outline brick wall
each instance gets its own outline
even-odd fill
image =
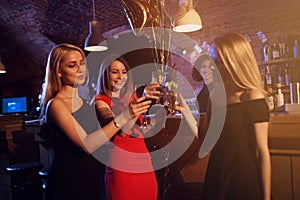
[[[277,37],[283,35],[295,35],[300,37],[300,0],[234,0],[198,0],[196,7],[201,16],[203,27],[200,31],[189,33],[187,35],[201,44],[204,42],[210,43],[212,39],[222,33],[231,32],[239,32],[244,35],[248,35],[250,37],[255,56],[256,56],[258,63],[262,62],[262,43],[256,34],[258,31],[262,31],[266,36],[270,44],[277,42]],[[191,83],[194,88],[199,84],[192,81],[190,74],[191,66],[173,56],[173,62],[176,62],[176,67],[180,73],[182,73]]]

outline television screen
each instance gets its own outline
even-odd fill
[[[2,100],[2,114],[11,114],[22,113],[26,113],[27,111],[27,98],[25,97],[3,97]]]

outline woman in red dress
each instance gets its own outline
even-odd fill
[[[125,125],[111,140],[108,156],[105,179],[106,183],[106,190],[108,199],[113,200],[135,200],[139,199],[148,200],[157,200],[157,183],[155,174],[153,168],[150,154],[144,141],[143,134],[139,128],[142,118],[141,116],[136,118],[136,125],[128,128]],[[133,83],[128,63],[123,58],[116,55],[110,55],[104,59],[100,67],[100,70],[97,87],[97,95],[95,99],[95,103],[98,120],[101,126],[105,126],[108,123],[113,120],[116,115],[124,110],[129,104],[133,103],[136,96],[133,92]],[[147,92],[155,96],[155,91],[149,91],[155,87],[152,83],[151,86],[146,88]]]

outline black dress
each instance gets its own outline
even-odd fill
[[[254,122],[265,122],[269,121],[269,112],[268,107],[264,99],[259,99],[246,102],[232,104],[227,106],[226,117],[224,126],[222,132],[218,141],[212,150],[207,170],[203,193],[203,199],[208,200],[259,200],[263,198],[259,170],[255,157],[255,142],[253,126]]]
[[[205,84],[204,83],[203,87],[197,96],[197,100],[199,107],[199,111],[200,113],[207,112],[207,108],[209,103],[209,98],[210,94],[208,86]]]
[[[53,143],[54,153],[54,158],[49,170],[46,188],[46,200],[64,200],[68,199],[77,200],[101,200],[104,195],[103,175],[101,163],[91,155],[86,154],[83,150],[74,144],[56,124],[47,124],[46,127],[47,132],[51,137]],[[84,104],[79,110],[73,113],[74,117],[85,130],[88,133],[94,131],[99,127],[94,109],[87,104]]]

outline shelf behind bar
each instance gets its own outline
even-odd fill
[[[268,61],[264,61],[258,65],[268,65],[277,64],[289,62],[299,62],[300,60],[300,58],[289,58],[285,59],[279,59]]]

